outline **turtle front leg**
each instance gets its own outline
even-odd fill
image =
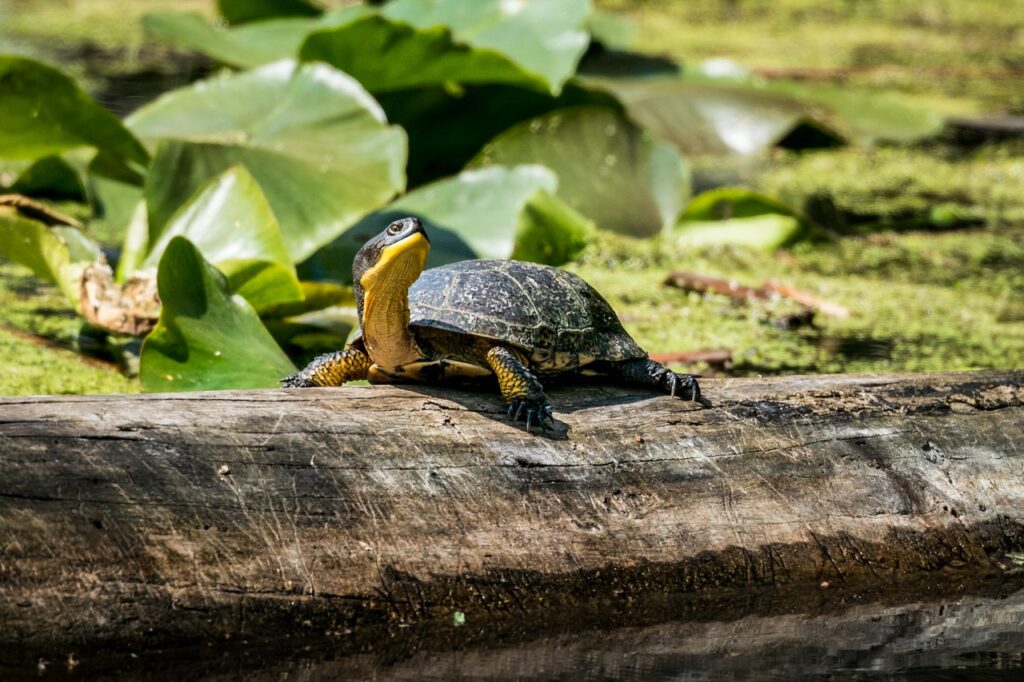
[[[668,393],[672,396],[690,400],[698,403],[705,407],[712,407],[711,402],[702,396],[696,377],[691,375],[675,373],[657,362],[649,359],[635,359],[617,362],[594,363],[597,370],[628,383],[645,386]]]
[[[367,354],[362,351],[354,349],[347,349],[336,352],[320,355],[308,364],[305,368],[282,379],[281,383],[283,387],[292,388],[323,387],[339,386],[349,381],[366,379],[371,362]]]
[[[534,423],[545,427],[547,421],[552,419],[552,412],[541,384],[537,378],[510,349],[502,346],[494,346],[488,352],[486,357],[489,365],[497,378],[502,396],[509,405],[508,416],[517,421],[525,417],[528,432]]]

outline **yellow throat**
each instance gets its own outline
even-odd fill
[[[363,274],[359,281],[364,291],[363,312],[361,322],[365,347],[374,363],[384,369],[391,369],[421,359],[423,355],[409,331],[410,313],[408,301],[408,289],[422,272],[429,250],[429,242],[422,233],[417,232],[399,242],[383,248],[377,262]]]

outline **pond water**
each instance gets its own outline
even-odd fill
[[[554,630],[540,615],[501,625],[474,624],[473,614],[466,614],[465,623],[397,628],[372,633],[346,632],[315,640],[283,636],[271,643],[98,655],[77,655],[70,671],[64,659],[15,668],[0,666],[0,676],[9,679],[124,679],[179,680],[185,679],[304,680],[695,680],[1024,680],[1024,589],[1006,594],[1006,586],[982,594],[945,596],[896,603],[835,590],[816,606],[799,612],[786,612],[786,602],[774,601],[768,606],[775,614],[750,613],[739,618],[694,618],[606,628],[589,624],[590,615],[582,616],[580,628],[565,627],[573,619],[557,615]],[[619,616],[631,609],[617,605],[609,607]]]

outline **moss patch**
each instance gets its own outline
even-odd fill
[[[1024,289],[1024,236],[1014,231],[972,230],[935,234],[911,234],[845,239],[833,245],[803,245],[790,251],[774,254],[723,248],[686,252],[608,237],[591,248],[574,270],[597,287],[620,313],[629,332],[651,353],[722,347],[733,350],[734,364],[729,374],[739,375],[791,373],[959,370],[1024,366],[1024,311],[1018,302]],[[798,309],[791,301],[779,300],[741,304],[721,296],[686,293],[660,284],[671,270],[684,270],[758,285],[770,277],[850,308],[855,314],[844,320],[816,314],[813,326],[790,331],[782,323]]]
[[[0,395],[122,393],[139,391],[138,382],[125,377],[115,366],[93,360],[79,353],[82,340],[78,337],[82,322],[57,289],[44,283],[25,268],[0,260],[0,318],[5,322],[0,327],[0,355],[3,359],[3,370],[0,374]]]

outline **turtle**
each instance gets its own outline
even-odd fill
[[[449,380],[496,380],[512,420],[545,427],[554,417],[540,379],[565,374],[600,375],[622,382],[651,388],[710,407],[694,376],[675,373],[650,358],[626,331],[608,302],[579,276],[559,268],[524,261],[488,259],[466,260],[424,270],[430,242],[422,222],[414,216],[394,221],[362,246],[353,261],[353,279],[360,331],[345,349],[317,357],[307,367],[281,380],[283,386],[293,388],[332,386],[366,378],[371,383],[440,383]]]

